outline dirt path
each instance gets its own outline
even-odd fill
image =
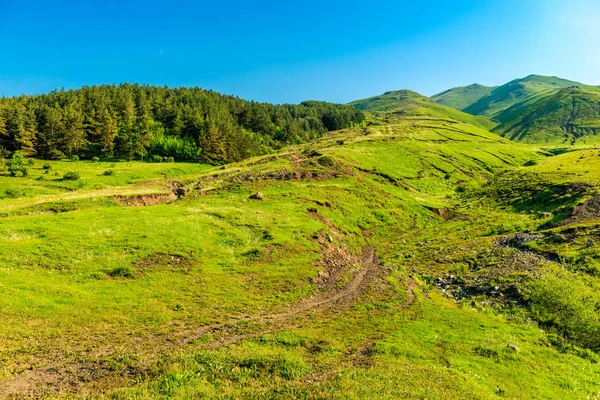
[[[335,243],[325,235],[318,240],[322,247],[322,258],[320,263],[323,267],[318,276],[314,278],[312,283],[317,287],[315,294],[281,310],[266,314],[237,319],[192,330],[184,329],[166,339],[162,338],[131,345],[135,347],[140,346],[139,350],[150,363],[161,351],[175,351],[185,345],[211,334],[211,341],[202,346],[206,348],[216,348],[250,338],[285,329],[294,329],[304,319],[318,313],[339,312],[351,307],[377,283],[380,283],[386,271],[380,264],[375,247],[364,247],[361,255],[353,255],[340,243],[344,236],[329,220],[315,212],[310,212],[312,216],[325,224],[335,238]],[[38,397],[55,393],[77,393],[86,388],[90,390],[89,382],[111,381],[115,379],[114,372],[104,371],[101,361],[96,361],[83,365],[65,360],[58,364],[24,372],[13,379],[0,383],[0,398]],[[414,290],[416,283],[409,284],[408,301],[402,307],[407,307],[415,301]],[[133,370],[129,378],[133,379],[137,373]]]
[[[180,344],[190,343],[210,333],[215,339],[207,347],[214,348],[218,347],[279,330],[293,327],[296,321],[307,316],[334,309],[339,310],[346,309],[353,305],[355,300],[366,291],[375,280],[381,277],[383,273],[374,247],[365,247],[360,257],[354,257],[341,248],[330,245],[324,249],[324,257],[322,261],[326,267],[314,281],[320,291],[311,297],[304,299],[280,312],[265,314],[243,319],[231,320],[227,322],[203,327],[191,333],[181,333]],[[253,333],[235,334],[236,326],[243,322],[245,324],[252,323],[257,329]],[[350,276],[348,281],[345,285],[341,285],[341,280]]]

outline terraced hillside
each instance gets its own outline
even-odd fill
[[[403,398],[595,398],[600,387],[598,298],[600,258],[598,247],[600,216],[597,211],[600,157],[597,150],[584,150],[556,156],[501,138],[467,122],[483,121],[405,92],[368,102],[381,109],[370,116],[368,126],[334,132],[307,144],[290,147],[281,152],[219,167],[190,164],[157,164],[114,162],[35,162],[27,177],[0,176],[0,351],[0,396],[75,398]],[[80,170],[80,180],[63,180],[66,171]]]

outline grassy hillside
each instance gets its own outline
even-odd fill
[[[26,177],[0,176],[0,308],[0,396],[48,396],[60,398],[441,398],[594,398],[600,385],[600,372],[597,340],[600,252],[587,241],[599,241],[600,217],[593,207],[598,195],[591,184],[600,183],[600,158],[594,149],[549,158],[535,148],[517,144],[444,114],[448,108],[405,95],[409,107],[371,116],[369,127],[340,130],[308,144],[222,167],[185,164],[50,162],[46,169],[37,161]],[[66,181],[61,178],[70,170],[82,171],[80,180]],[[263,200],[250,198],[259,191]]]
[[[496,124],[487,118],[483,117],[474,116],[443,105],[417,93],[407,90],[395,91],[387,92],[382,95],[355,101],[348,104],[362,111],[377,112],[392,112],[406,116],[418,116],[427,117],[444,118],[473,125],[486,130],[492,129]]]
[[[560,91],[550,96],[514,106],[504,112],[505,116],[512,117],[493,130],[512,140],[531,143],[578,144],[600,143],[600,89],[592,88],[581,89],[577,88],[560,89]]]
[[[548,96],[553,94],[560,89],[575,86],[579,87],[586,86],[580,83],[555,77],[549,77],[537,75],[531,75],[524,78],[514,80],[491,91],[491,93],[481,98],[462,110],[470,114],[487,116],[496,119],[501,122],[505,122],[500,113],[504,110],[532,96]]]
[[[431,99],[439,103],[459,110],[463,110],[483,97],[489,95],[492,91],[498,87],[490,87],[478,84],[472,84],[472,85],[457,87],[445,91],[431,96]]]

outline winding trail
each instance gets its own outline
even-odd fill
[[[154,337],[131,343],[131,350],[143,354],[146,366],[156,359],[161,352],[174,352],[192,343],[206,349],[214,349],[247,339],[282,330],[298,327],[309,317],[322,313],[339,313],[355,305],[364,294],[381,282],[387,271],[381,265],[374,246],[363,247],[361,256],[350,254],[342,244],[344,235],[325,217],[314,211],[309,211],[309,215],[323,223],[329,230],[335,240],[322,234],[318,241],[321,245],[322,253],[321,265],[324,267],[312,283],[318,288],[315,294],[283,309],[271,313],[255,315],[192,329],[181,329],[168,337]],[[0,399],[32,397],[36,398],[61,394],[75,394],[90,389],[89,384],[100,382],[109,385],[115,378],[115,372],[107,370],[102,361],[102,356],[119,353],[115,348],[104,346],[102,350],[87,355],[88,362],[82,363],[75,360],[58,360],[42,368],[25,371],[6,381],[0,383]],[[411,278],[408,283],[408,300],[399,306],[407,310],[415,301],[414,291],[418,286]],[[120,378],[132,380],[142,371],[132,371]],[[209,335],[211,340],[205,343],[198,340]]]

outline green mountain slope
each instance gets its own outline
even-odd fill
[[[57,182],[39,166],[32,167],[28,177],[13,178],[0,173],[0,188],[15,188],[0,194],[0,257],[2,326],[0,330],[0,358],[7,366],[0,374],[0,396],[55,398],[253,398],[260,392],[264,398],[430,398],[495,399],[500,392],[505,398],[587,398],[597,394],[599,369],[595,352],[579,345],[596,346],[594,311],[598,278],[593,275],[600,259],[597,247],[587,247],[585,268],[569,270],[534,253],[556,251],[560,257],[575,257],[568,241],[553,247],[549,240],[563,231],[540,227],[550,221],[526,210],[564,206],[579,199],[577,190],[561,196],[564,182],[547,180],[563,162],[584,156],[598,165],[597,152],[573,155],[549,165],[542,161],[531,170],[521,167],[526,161],[542,158],[536,149],[514,143],[469,124],[429,115],[391,113],[370,116],[370,126],[342,130],[271,155],[253,158],[221,168],[191,164],[100,163],[49,161],[50,172],[81,171],[81,182]],[[599,230],[589,218],[567,237],[579,248]],[[538,230],[528,250],[498,244],[515,233]],[[530,321],[553,317],[555,302],[561,331]],[[600,181],[595,167],[564,178]],[[557,278],[575,297],[562,290],[553,295]],[[186,196],[174,199],[170,188],[185,189]],[[580,314],[584,319],[564,319],[564,311]],[[531,193],[542,200],[533,206]],[[259,191],[263,200],[248,198]]]
[[[245,398],[363,399],[416,398],[472,399],[595,398],[600,382],[600,246],[593,245],[600,239],[600,158],[597,150],[576,151],[553,157],[533,146],[516,143],[450,116],[446,107],[407,93],[388,111],[367,112],[367,126],[342,129],[277,152],[218,167],[186,163],[147,163],[120,161],[33,161],[28,176],[13,177],[0,165],[0,364],[0,398],[114,399]],[[60,179],[71,170],[81,173],[77,181]]]
[[[391,112],[405,116],[424,116],[449,119],[453,121],[468,123],[486,130],[491,129],[497,125],[488,118],[479,116],[474,116],[436,102],[415,92],[408,90],[402,90],[387,92],[379,96],[358,100],[348,104],[362,111],[375,112]]]
[[[504,123],[503,119],[498,118],[499,114],[504,110],[534,95],[551,95],[560,89],[574,86],[581,87],[586,86],[580,83],[555,77],[549,77],[537,75],[531,75],[524,78],[514,80],[491,91],[491,93],[481,98],[464,109],[468,114],[489,116]]]
[[[478,84],[473,84],[471,85],[458,87],[446,90],[446,91],[431,96],[431,99],[439,103],[459,110],[463,110],[483,97],[489,95],[496,87],[490,87]]]
[[[595,143],[600,142],[600,89],[594,88],[565,88],[552,95],[528,102],[520,103],[504,111],[504,116],[512,117],[493,130],[512,140],[533,143]]]

